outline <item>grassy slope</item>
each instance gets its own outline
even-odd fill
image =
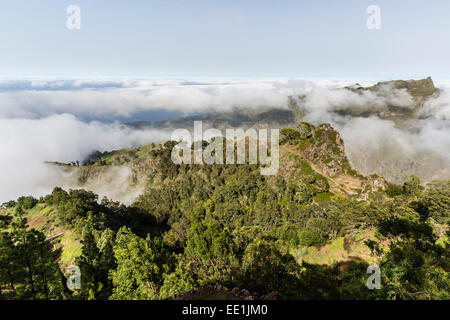
[[[58,225],[56,221],[56,216],[55,207],[41,203],[38,203],[35,207],[29,210],[23,210],[26,212],[25,216],[28,221],[29,228],[34,228],[44,233],[54,246],[54,249],[58,251],[60,263],[63,267],[73,264],[75,260],[81,253],[81,236],[74,231],[76,230],[64,228]],[[13,209],[0,209],[0,215],[12,216],[13,212]]]

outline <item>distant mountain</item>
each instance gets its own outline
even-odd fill
[[[291,110],[275,108],[267,108],[249,109],[242,109],[236,108],[230,111],[224,112],[213,112],[205,114],[190,116],[162,121],[154,122],[150,121],[130,122],[124,124],[130,127],[139,129],[148,128],[166,128],[170,129],[177,128],[184,128],[191,129],[194,121],[202,121],[205,128],[215,128],[220,129],[240,127],[244,128],[253,127],[262,127],[279,128],[295,124],[294,123],[294,114]]]
[[[356,106],[349,103],[335,105],[332,109],[326,111],[328,118],[319,121],[326,121],[330,122],[329,117],[337,119],[334,125],[338,126],[340,119],[367,118],[374,117],[385,120],[393,121],[396,127],[410,134],[421,130],[424,105],[426,101],[438,96],[442,90],[435,87],[433,80],[429,77],[421,80],[399,80],[380,82],[372,86],[364,87],[358,84],[338,89],[342,95],[346,93],[361,96],[362,101],[366,104]],[[287,97],[288,101],[288,108],[284,109],[271,107],[247,109],[237,108],[224,112],[213,112],[156,122],[146,121],[125,123],[128,127],[142,129],[147,128],[168,129],[185,128],[192,131],[194,121],[203,121],[203,129],[214,128],[222,130],[226,128],[282,128],[286,127],[294,128],[311,113],[311,106],[307,95]],[[432,153],[402,154],[391,141],[380,142],[379,149],[365,148],[351,144],[347,151],[350,161],[356,169],[365,174],[376,173],[393,182],[402,183],[413,173],[417,174],[426,182],[440,178],[448,178],[450,174],[450,167],[448,160]],[[94,157],[90,159],[95,161],[99,157]],[[352,101],[359,99],[348,99]]]
[[[382,91],[383,87],[390,86],[395,89],[400,90],[404,89],[413,97],[420,101],[428,98],[440,92],[439,88],[436,88],[433,81],[431,77],[426,77],[428,78],[417,80],[398,80],[379,82],[375,85],[367,87],[363,87],[358,84],[352,85],[354,86],[345,87],[350,90],[367,90],[371,91],[378,92]]]
[[[337,115],[349,117],[370,117],[375,116],[381,119],[391,120],[395,122],[398,127],[405,128],[411,125],[411,121],[420,118],[423,107],[426,101],[440,94],[440,89],[435,87],[432,78],[428,78],[419,80],[399,80],[380,82],[373,86],[365,87],[357,84],[334,90],[340,90],[345,89],[357,95],[360,99],[353,97],[347,101],[335,105],[328,111]],[[290,96],[289,107],[294,113],[298,122],[311,111],[308,99],[308,95]],[[362,100],[366,103],[361,105]],[[357,99],[358,104],[354,103]]]
[[[377,116],[383,119],[389,119],[401,121],[419,117],[421,108],[428,99],[439,94],[440,90],[434,86],[433,80],[429,77],[421,80],[398,80],[381,82],[369,87],[363,87],[358,84],[342,88],[361,95],[368,93],[372,93],[382,101],[386,101],[385,105],[376,104],[356,107],[348,104],[336,106],[333,111],[337,114],[355,117],[364,117]],[[219,129],[241,127],[245,128],[252,127],[264,127],[279,128],[296,125],[307,113],[302,104],[307,95],[285,97],[289,100],[288,109],[267,107],[247,109],[237,108],[223,112],[210,112],[205,114],[195,115],[161,121],[141,121],[123,123],[127,126],[140,129],[145,128],[192,128],[193,121],[203,121],[204,127],[211,127]]]

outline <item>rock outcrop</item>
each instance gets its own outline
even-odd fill
[[[311,137],[306,140],[303,144],[303,148],[302,152],[305,158],[320,166],[326,176],[334,177],[351,169],[345,153],[344,143],[339,133],[329,124],[325,123],[315,128]]]

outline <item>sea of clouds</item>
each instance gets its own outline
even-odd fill
[[[0,81],[0,202],[16,198],[21,195],[41,196],[51,191],[54,186],[59,184],[60,175],[43,161],[69,162],[83,159],[94,150],[108,151],[167,139],[171,133],[159,130],[134,130],[120,124],[117,120],[123,120],[146,111],[159,110],[187,115],[200,112],[229,110],[236,107],[243,108],[271,107],[288,108],[288,96],[303,95],[305,108],[309,111],[304,119],[316,124],[330,122],[339,129],[344,139],[350,157],[356,159],[360,153],[370,158],[370,150],[375,151],[389,142],[392,153],[401,153],[413,157],[418,152],[433,153],[450,168],[450,85],[446,82],[436,84],[442,89],[441,96],[425,103],[422,119],[417,123],[418,129],[411,131],[398,129],[392,122],[376,118],[352,118],[340,116],[332,111],[347,106],[357,107],[378,106],[393,104],[407,108],[413,103],[407,92],[386,87],[383,96],[370,92],[360,95],[341,88],[359,81],[352,80],[230,80],[163,80],[135,79],[128,80],[106,79],[73,79],[69,80],[51,79],[5,79]],[[376,81],[358,82],[362,85],[370,85]]]

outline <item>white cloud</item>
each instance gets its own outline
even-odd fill
[[[395,90],[388,86],[382,89],[383,95],[370,92],[358,94],[340,88],[360,81],[348,80],[319,80],[313,81],[291,80],[118,80],[87,79],[66,80],[31,79],[26,81],[0,81],[0,167],[2,171],[0,181],[0,201],[12,199],[24,194],[42,195],[48,192],[61,181],[58,173],[44,165],[42,161],[54,161],[67,162],[82,159],[93,150],[112,150],[166,138],[168,134],[156,131],[135,131],[116,124],[88,123],[81,121],[79,117],[106,117],[129,116],[141,111],[161,109],[188,113],[209,110],[225,110],[235,107],[252,108],[262,106],[287,108],[287,95],[305,95],[304,106],[308,112],[306,120],[317,124],[329,121],[340,130],[351,158],[355,160],[372,157],[387,150],[391,155],[400,154],[407,160],[416,158],[417,153],[428,153],[440,157],[443,169],[450,168],[450,90],[445,89],[439,98],[428,101],[423,112],[430,118],[417,122],[417,131],[399,130],[392,122],[375,118],[353,118],[338,116],[333,111],[347,107],[362,108],[373,108],[392,104],[404,107],[411,107],[411,97],[404,91]],[[368,171],[378,164],[373,160]],[[375,81],[367,81],[361,85],[370,85]]]
[[[425,103],[424,108],[423,115],[437,119],[444,120],[450,120],[450,87],[444,87],[438,97],[430,100]]]
[[[300,94],[311,91],[317,100],[319,96],[329,101],[339,103],[339,95],[343,93],[331,91],[327,88],[352,84],[351,80],[317,81],[318,84],[301,80],[229,80],[225,81],[203,80],[192,81],[178,80],[98,80],[94,79],[64,80],[52,80],[33,79],[26,81],[0,81],[0,118],[30,118],[43,117],[57,113],[69,113],[79,116],[106,116],[110,117],[119,116],[128,116],[141,111],[161,109],[171,111],[180,111],[188,113],[210,110],[218,110],[223,111],[235,107],[253,108],[263,106],[267,106],[283,108],[287,108],[287,96]],[[364,103],[364,99],[354,94],[353,99],[360,104]],[[13,87],[20,84],[20,91]],[[7,88],[2,90],[2,86]]]
[[[286,96],[296,93],[294,88],[264,81],[252,82],[200,83],[187,84],[183,81],[127,81],[114,83],[101,81],[48,82],[34,80],[26,90],[14,91],[4,91],[0,93],[0,117],[14,118],[21,117],[33,118],[46,116],[56,113],[70,113],[80,116],[128,116],[140,111],[160,109],[172,111],[182,111],[186,113],[202,111],[211,109],[224,110],[234,107],[254,107],[263,106],[286,107]]]
[[[167,139],[168,135],[164,132],[152,130],[131,130],[117,124],[103,124],[96,122],[86,123],[78,120],[72,115],[65,114],[61,115],[54,115],[41,119],[0,119],[0,166],[1,170],[0,187],[0,201],[14,199],[21,195],[31,194],[35,196],[43,195],[51,191],[53,187],[61,183],[59,171],[45,164],[44,161],[70,162],[83,159],[94,150],[107,151],[149,143],[156,140]]]

